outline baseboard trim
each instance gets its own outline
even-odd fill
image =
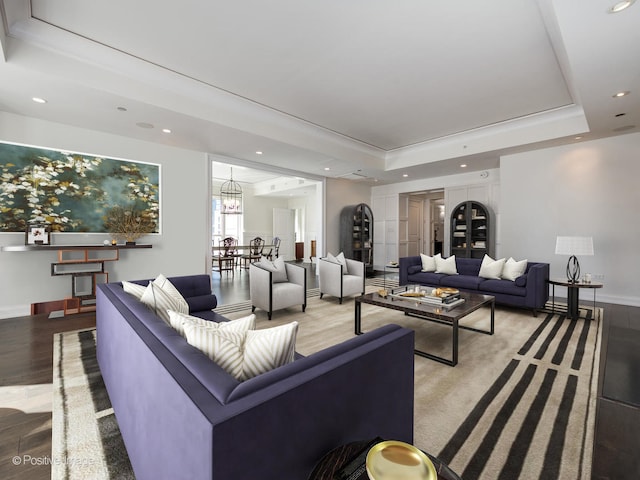
[[[29,303],[24,305],[0,306],[0,319],[14,318],[17,317],[27,316],[31,315],[31,308]]]

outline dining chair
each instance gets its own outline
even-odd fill
[[[268,253],[263,255],[270,260],[272,260],[279,257],[279,249],[281,241],[282,240],[278,237],[274,237],[273,240],[273,244]]]
[[[261,259],[263,255],[263,249],[266,242],[260,237],[256,237],[250,241],[249,246],[249,252],[241,255],[241,258],[243,262],[243,268],[248,269],[250,263],[257,261]]]
[[[222,271],[230,271],[234,274],[235,263],[238,256],[237,251],[237,240],[232,237],[227,237],[220,241],[219,248],[212,256],[212,270],[217,271],[222,275]]]

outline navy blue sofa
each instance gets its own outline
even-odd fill
[[[459,275],[450,275],[432,272],[421,272],[422,264],[420,256],[401,257],[399,263],[399,285],[416,284],[435,287],[440,286],[451,287],[470,292],[490,295],[495,297],[497,304],[533,309],[533,315],[537,317],[537,310],[543,308],[549,298],[548,280],[549,276],[549,263],[528,262],[525,273],[514,281],[501,279],[486,279],[479,276],[482,259],[456,257],[456,268]]]
[[[386,326],[305,357],[298,355],[294,362],[240,383],[195,348],[147,307],[123,290],[120,283],[99,284],[97,294],[97,359],[137,479],[173,479],[177,478],[225,480],[238,479],[304,480],[323,455],[338,445],[375,436],[413,442],[414,366],[414,332],[395,325]],[[226,320],[208,309],[215,302],[208,275],[168,278],[194,308],[207,308],[190,314],[216,320]]]

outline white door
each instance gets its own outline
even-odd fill
[[[419,255],[421,246],[420,245],[421,240],[422,218],[422,201],[410,198],[408,207],[407,246],[407,252],[409,256],[415,256]]]
[[[294,223],[295,213],[293,209],[275,208],[273,210],[273,236],[281,238],[281,242],[279,250],[279,256],[284,257],[284,260],[295,260],[295,228]]]

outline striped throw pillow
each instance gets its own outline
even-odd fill
[[[246,380],[281,366],[288,364],[294,360],[295,347],[298,325],[295,321],[288,324],[267,329],[247,331],[244,347],[244,353],[243,370],[242,379]]]
[[[178,290],[163,274],[159,274],[153,282],[153,283],[161,288],[167,294],[174,299],[178,308],[174,309],[174,310],[187,314],[189,313],[189,307],[187,302],[182,295]]]
[[[218,328],[210,328],[188,323],[183,324],[187,342],[191,345],[200,350],[228,373],[239,381],[243,381],[243,350],[246,333],[223,330]]]
[[[197,317],[169,310],[170,325],[184,337],[185,336],[184,327],[185,324],[197,325],[208,328],[218,328],[224,330],[244,333],[246,331],[255,329],[255,314],[254,314],[234,320],[226,322],[216,322],[207,320]]]
[[[159,287],[152,282],[149,283],[140,299],[140,301],[153,311],[157,315],[170,325],[170,320],[168,310],[180,311],[180,306],[173,297],[172,297]]]
[[[122,281],[123,290],[127,293],[132,295],[139,300],[140,300],[146,289],[146,286],[126,281]]]

